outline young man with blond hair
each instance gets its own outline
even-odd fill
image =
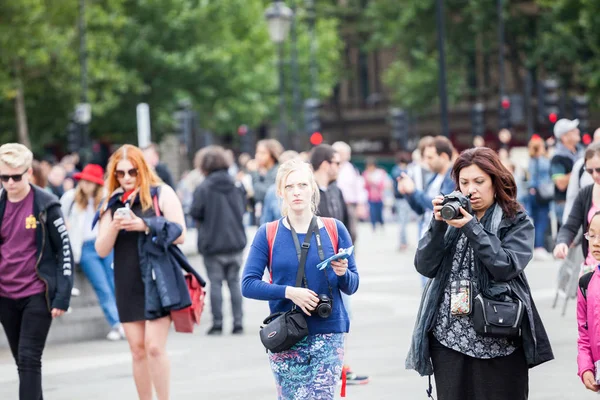
[[[73,263],[70,243],[58,199],[44,190],[31,184],[33,154],[26,146],[15,143],[0,145],[0,179],[3,187],[0,191],[0,319],[17,365],[20,383],[19,400],[39,400],[43,398],[42,391],[41,360],[52,319],[63,315],[68,308],[73,284],[72,269]]]

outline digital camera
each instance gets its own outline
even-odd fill
[[[472,209],[470,199],[470,195],[468,196],[463,195],[460,191],[454,191],[449,194],[444,196],[442,203],[441,215],[443,219],[448,220],[457,219],[461,219],[464,217],[460,211],[460,207],[464,208],[469,214],[472,214]]]
[[[322,318],[327,318],[331,315],[332,311],[333,304],[333,300],[328,297],[328,296],[324,294],[318,295],[319,301],[315,309],[312,313],[317,315]]]

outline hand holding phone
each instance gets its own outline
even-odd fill
[[[132,219],[131,210],[127,207],[122,207],[115,210],[115,217],[117,217],[120,219]]]

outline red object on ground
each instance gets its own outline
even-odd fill
[[[341,393],[341,397],[346,397],[346,389],[347,377],[347,373],[350,369],[348,368],[350,367],[344,366],[342,370],[342,378]]]

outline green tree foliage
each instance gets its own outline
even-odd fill
[[[172,116],[179,100],[188,99],[200,117],[200,126],[216,133],[234,132],[239,124],[254,126],[269,118],[277,119],[277,66],[276,47],[270,41],[263,13],[269,2],[265,0],[86,0],[88,75],[88,99],[92,106],[91,132],[93,137],[107,137],[117,141],[136,142],[135,106],[146,101],[150,106],[154,139],[173,130]],[[39,150],[45,144],[63,142],[69,115],[81,98],[80,69],[79,65],[78,0],[20,0],[0,3],[0,141],[16,140],[15,100],[18,82],[22,82],[30,134],[34,147]],[[323,98],[329,95],[338,78],[341,44],[336,17],[319,16],[317,25],[318,41],[319,93]],[[304,11],[298,0],[299,12],[298,44],[302,94],[306,97],[309,92],[309,42],[306,25],[303,20]],[[286,87],[291,93],[291,76],[289,72],[289,44],[286,42]]]
[[[510,73],[518,88],[523,87],[523,71],[530,69],[542,78],[550,75],[559,76],[567,89],[584,88],[597,97],[600,92],[599,52],[600,48],[600,3],[593,0],[533,0],[529,2],[505,0],[503,15],[505,19],[505,56],[512,66]],[[396,60],[385,73],[385,80],[391,91],[394,102],[409,109],[420,111],[431,108],[437,100],[438,60],[435,15],[435,0],[373,0],[368,3],[366,12],[360,16],[360,25],[369,37],[367,47],[374,49],[394,49],[398,55]],[[495,70],[498,55],[497,16],[496,0],[446,0],[445,4],[446,44],[449,98],[452,103],[483,92],[497,93],[497,78],[487,79],[485,87],[478,87],[475,66],[475,55],[483,55]]]

